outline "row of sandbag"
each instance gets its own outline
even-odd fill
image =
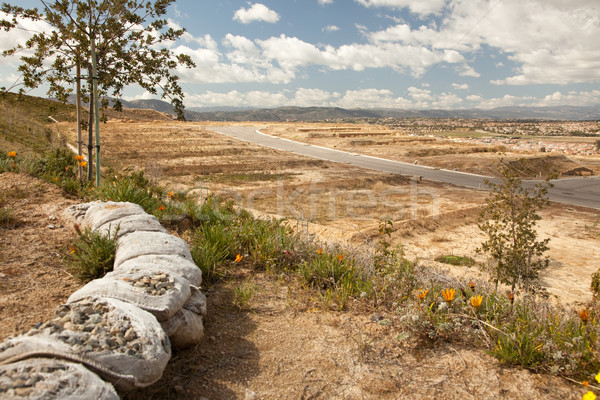
[[[193,262],[187,245],[183,240],[168,234],[155,217],[146,214],[140,206],[131,203],[97,202],[72,207],[67,211],[80,225],[102,232],[110,232],[119,238],[113,271],[101,279],[92,281],[72,295],[65,304],[58,307],[52,320],[36,326],[26,333],[0,343],[0,398],[81,398],[118,399],[113,387],[125,391],[150,385],[160,378],[171,355],[171,346],[182,348],[198,342],[203,336],[202,318],[206,313],[206,299],[199,289],[202,278],[201,271]]]

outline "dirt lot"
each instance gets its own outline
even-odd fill
[[[238,206],[252,210],[261,215],[272,215],[292,219],[298,230],[308,235],[358,244],[367,243],[376,236],[380,220],[392,220],[395,226],[394,241],[403,244],[409,257],[430,260],[443,253],[475,257],[482,264],[486,259],[474,252],[483,239],[476,222],[487,193],[434,182],[419,182],[413,179],[309,158],[238,141],[206,130],[203,123],[113,121],[103,125],[103,151],[109,163],[119,169],[143,169],[166,188],[191,192],[203,197],[209,192],[218,193],[233,200]],[[600,264],[600,211],[557,205],[545,212],[539,231],[540,237],[550,237],[552,265],[542,280],[549,292],[568,304],[588,301],[592,297],[589,289],[591,277]],[[263,130],[280,136],[341,149],[410,161],[406,153],[451,147],[443,138],[409,137],[373,125],[263,124]],[[443,157],[435,156],[447,169],[460,162],[465,169],[483,173],[495,174],[494,161],[498,158],[497,154],[486,152],[472,152],[467,145],[460,147]],[[536,165],[559,171],[569,169],[574,165],[595,165],[600,159],[594,156],[583,160],[523,153],[506,153],[508,159],[526,156],[538,159]],[[353,140],[366,140],[393,140],[385,145],[351,147]],[[418,162],[435,164],[430,156],[423,156]]]
[[[130,399],[163,398],[202,399],[267,399],[288,398],[311,399],[389,399],[421,397],[475,399],[580,398],[583,388],[560,379],[501,365],[497,360],[459,340],[430,346],[401,341],[393,327],[379,323],[373,314],[338,313],[316,310],[317,299],[301,299],[295,283],[242,271],[236,279],[213,286],[207,291],[210,313],[206,325],[206,338],[195,348],[175,354],[163,379],[147,389],[128,395]],[[429,182],[423,182],[297,156],[236,141],[204,130],[202,124],[155,122],[110,122],[103,127],[103,150],[107,160],[118,169],[143,169],[166,188],[203,194],[218,191],[257,213],[293,217],[299,231],[356,244],[372,241],[381,218],[394,220],[394,240],[404,245],[408,256],[428,264],[439,253],[476,256],[474,250],[482,238],[475,224],[485,193]],[[65,272],[61,257],[74,235],[60,219],[60,210],[74,203],[54,187],[32,178],[8,173],[0,175],[0,187],[23,224],[2,232],[0,247],[1,277],[0,338],[25,330],[50,316],[53,309],[80,285]],[[545,212],[539,235],[550,238],[552,265],[543,282],[564,304],[589,300],[590,275],[600,264],[600,212],[557,205]],[[232,305],[233,290],[242,281],[257,288],[246,311]],[[481,274],[477,268],[452,268],[452,273],[469,276]]]

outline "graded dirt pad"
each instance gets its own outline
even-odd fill
[[[457,341],[439,342],[435,345],[398,340],[399,332],[394,329],[395,316],[385,316],[386,325],[370,314],[327,312],[311,308],[296,298],[294,285],[258,274],[249,279],[257,289],[245,312],[232,305],[234,284],[219,284],[208,291],[209,311],[204,341],[193,348],[174,354],[164,376],[156,385],[129,395],[128,400],[156,399],[396,399],[433,398],[456,399],[579,399],[584,390],[559,378],[535,374],[525,370],[503,366],[494,358]]]
[[[559,152],[548,153],[540,152],[538,147],[531,144],[541,137],[509,140],[515,144],[522,143],[520,147],[511,148],[500,144],[488,144],[472,143],[462,140],[458,141],[451,137],[445,136],[443,132],[435,132],[426,136],[407,135],[402,129],[390,129],[384,126],[361,124],[318,124],[267,124],[261,131],[276,136],[340,150],[375,156],[397,161],[414,162],[418,164],[491,176],[497,176],[497,163],[501,157],[510,162],[520,158],[529,159],[529,167],[521,172],[524,178],[532,178],[545,177],[555,173],[560,174],[579,167],[586,167],[594,170],[596,175],[600,173],[600,155],[588,156],[565,156]],[[543,137],[545,142],[557,142],[589,144],[591,137]],[[482,136],[477,132],[470,132],[471,135]]]
[[[13,211],[18,226],[11,228],[0,227],[0,321],[0,339],[26,331],[39,322],[48,320],[52,317],[55,307],[64,302],[81,284],[67,272],[63,260],[69,244],[75,237],[72,227],[62,219],[62,211],[78,201],[65,197],[62,191],[55,186],[26,175],[7,172],[0,174],[0,197],[2,201],[2,207]]]

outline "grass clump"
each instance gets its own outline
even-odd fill
[[[436,256],[435,261],[447,264],[458,266],[472,266],[475,264],[475,260],[472,258],[467,256],[447,255],[441,255],[437,257]]]
[[[112,271],[117,244],[116,234],[118,230],[111,235],[106,235],[97,231],[91,231],[89,228],[82,231],[76,226],[78,237],[69,249],[69,253],[66,260],[69,270],[73,275],[84,282],[86,282],[103,277],[107,273]]]
[[[9,229],[16,228],[19,224],[19,220],[16,216],[14,211],[12,209],[4,207],[0,205],[0,228]]]
[[[112,176],[104,179],[96,192],[96,196],[100,199],[105,201],[126,202],[130,202],[140,205],[147,213],[154,214],[164,211],[165,206],[161,198],[163,193],[161,189],[151,183],[144,175],[143,171],[135,172],[128,175],[121,174]]]

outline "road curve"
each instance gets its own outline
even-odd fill
[[[469,188],[486,189],[485,180],[495,180],[490,177],[474,174],[429,167],[337,150],[284,139],[259,132],[256,127],[232,126],[207,126],[206,129],[244,141],[272,148],[323,160],[347,164],[373,170],[410,176],[418,176],[424,179],[452,184]],[[600,209],[600,177],[586,177],[584,178],[570,178],[551,181],[555,185],[549,191],[549,200],[579,206]],[[529,187],[538,182],[534,180],[528,180],[523,183]]]

